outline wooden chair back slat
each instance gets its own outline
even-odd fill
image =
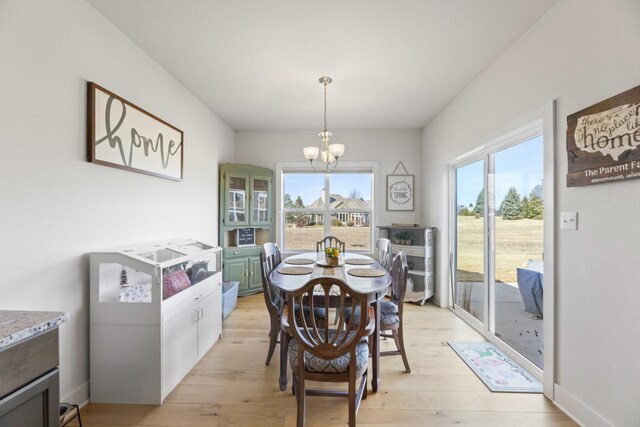
[[[311,280],[300,289],[287,293],[288,318],[291,334],[298,342],[302,350],[322,359],[331,360],[353,351],[360,340],[370,333],[367,329],[368,303],[366,294],[359,293],[351,288],[344,282],[338,279],[329,277],[321,277]],[[312,313],[317,309],[322,310],[326,315],[321,329],[315,320],[315,316],[308,316],[312,319],[309,323],[303,316],[296,316],[295,309],[302,313],[302,308],[306,303]],[[355,325],[352,319],[346,326],[343,320],[347,302],[351,303],[351,310],[359,309],[363,319]],[[331,325],[328,319],[334,309],[341,320],[337,325]],[[312,294],[318,285],[324,292],[324,297],[315,299]],[[330,295],[331,287],[338,287],[340,295]]]
[[[341,240],[334,236],[326,236],[321,240],[317,242],[316,247],[316,252],[322,252],[328,247],[338,247],[341,253],[344,253],[346,245],[344,241]]]
[[[378,261],[383,268],[388,271],[390,270],[392,262],[392,245],[390,240],[385,238],[381,238],[376,241],[377,255]]]
[[[392,264],[390,273],[392,278],[391,291],[391,299],[401,311],[406,292],[408,276],[408,266],[406,254],[401,250],[394,258]]]

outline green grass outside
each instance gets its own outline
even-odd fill
[[[516,283],[516,269],[525,266],[528,259],[542,260],[543,244],[543,221],[527,219],[515,220],[504,220],[500,217],[496,217],[496,280],[507,283]],[[458,282],[483,281],[484,263],[484,219],[470,216],[458,216],[458,265]]]

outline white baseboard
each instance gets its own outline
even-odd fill
[[[86,382],[67,395],[61,398],[61,402],[65,402],[69,403],[76,404],[81,407],[86,406],[89,402],[89,382]]]
[[[554,404],[560,408],[564,412],[577,423],[582,426],[595,427],[612,427],[613,425],[596,412],[574,396],[560,385],[556,383],[554,385]]]

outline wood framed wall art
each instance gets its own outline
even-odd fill
[[[640,85],[634,88],[568,116],[567,121],[567,149],[568,163],[567,186],[571,187],[621,181],[640,178]]]
[[[94,83],[89,81],[87,101],[87,150],[89,162],[174,180],[182,180],[184,151],[182,131],[161,119]]]
[[[387,175],[387,211],[414,211],[414,175],[409,175],[402,162],[399,162],[391,175]],[[405,174],[396,174],[396,172],[400,166],[404,169]]]

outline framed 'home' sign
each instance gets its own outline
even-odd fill
[[[640,178],[640,85],[571,115],[567,119],[567,147],[568,163],[567,186],[571,187],[628,180]]]
[[[94,83],[88,82],[88,110],[87,137],[88,161],[99,164],[174,180],[182,180],[183,168],[183,132],[177,128]]]

